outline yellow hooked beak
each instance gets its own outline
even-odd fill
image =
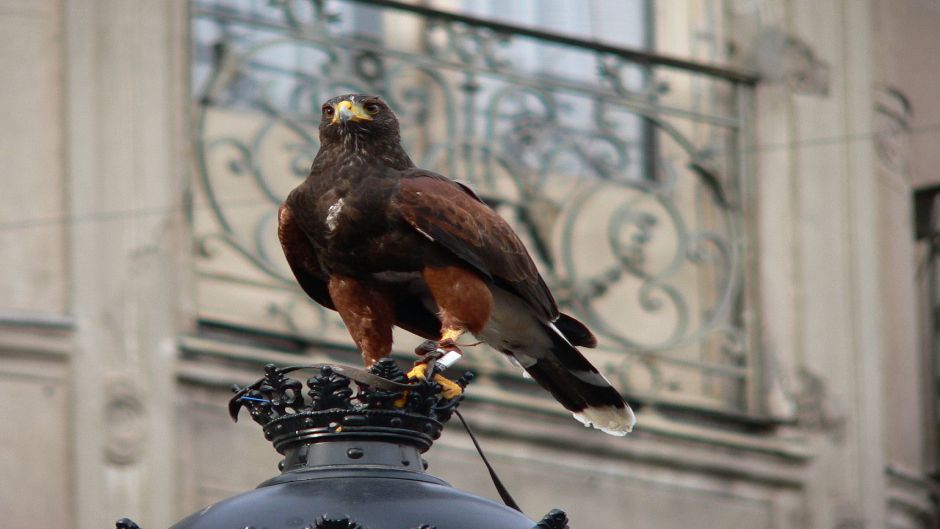
[[[348,100],[344,100],[335,106],[335,112],[331,124],[335,125],[341,122],[344,123],[348,121],[372,121],[373,118],[366,112],[360,104],[352,102]]]

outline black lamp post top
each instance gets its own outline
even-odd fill
[[[312,367],[320,372],[306,380],[306,391],[301,381],[285,375],[308,367],[300,366],[279,368],[271,364],[265,366],[265,377],[245,388],[235,388],[236,392],[229,404],[230,415],[236,421],[241,407],[246,408],[254,420],[263,426],[265,438],[273,442],[276,451],[286,455],[295,447],[335,441],[381,441],[416,447],[421,453],[428,450],[462,399],[462,395],[451,399],[444,398],[437,383],[427,380],[409,381],[393,359],[386,358],[377,362],[368,370],[322,364]],[[473,375],[468,373],[455,381],[462,387],[466,387]],[[357,391],[353,391],[350,382],[356,383]]]
[[[234,421],[243,407],[263,428],[265,436],[284,457],[279,466],[281,474],[265,482],[256,489],[222,501],[178,522],[172,529],[480,529],[568,529],[566,516],[560,511],[552,511],[536,524],[519,512],[496,502],[455,489],[438,478],[426,473],[421,454],[429,449],[464,397],[445,398],[438,383],[428,380],[409,380],[392,359],[382,359],[367,370],[325,364],[280,368],[268,364],[263,378],[244,388],[236,387],[228,408]],[[311,368],[317,372],[304,383],[288,374]],[[455,381],[464,389],[472,377],[469,373]],[[121,519],[119,527],[134,529],[131,520]]]

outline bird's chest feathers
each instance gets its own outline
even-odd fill
[[[312,177],[308,185],[307,194],[315,206],[309,210],[310,235],[322,265],[328,271],[350,275],[402,268],[402,259],[409,260],[412,256],[401,252],[403,237],[407,236],[407,230],[402,230],[402,222],[396,222],[392,200],[398,188],[398,182],[385,168],[357,167],[346,168],[334,165],[328,169]]]
[[[340,198],[327,208],[327,212],[324,221],[328,235],[330,235],[334,233],[339,225],[339,219],[345,205],[345,198]]]
[[[326,197],[318,211],[324,242],[330,247],[345,247],[381,232],[387,224],[384,220],[385,212],[380,202],[354,193],[336,194]]]
[[[334,249],[346,249],[361,243],[365,240],[379,235],[388,229],[388,207],[395,183],[379,176],[370,176],[367,171],[338,168],[317,192],[315,216],[321,243],[325,246]]]

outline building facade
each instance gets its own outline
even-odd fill
[[[576,527],[687,528],[937,528],[940,457],[935,263],[928,242],[915,241],[913,192],[939,183],[940,6],[925,0],[630,0],[489,2],[452,0],[415,3],[356,1],[11,0],[0,3],[0,22],[9,43],[0,51],[3,183],[0,201],[0,389],[12,400],[0,413],[0,475],[0,513],[15,526],[106,527],[127,514],[146,527],[168,526],[187,513],[257,484],[276,473],[276,455],[253,427],[230,423],[224,410],[231,384],[255,379],[264,363],[358,362],[357,354],[337,317],[304,298],[280,255],[273,224],[277,203],[305,176],[316,150],[319,104],[339,92],[381,93],[401,116],[404,141],[417,164],[468,182],[518,229],[563,307],[595,329],[601,345],[589,354],[638,409],[638,428],[624,439],[586,430],[491,350],[471,349],[462,365],[479,374],[463,409],[508,487],[530,515],[564,507]],[[431,470],[459,488],[496,496],[467,436],[452,427],[429,453]],[[405,362],[417,339],[396,333],[396,355]]]

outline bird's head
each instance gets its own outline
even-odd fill
[[[400,138],[399,122],[391,108],[378,96],[358,94],[346,94],[331,98],[323,104],[321,110],[320,135],[321,143],[344,142],[352,142],[356,138],[399,142]]]
[[[314,168],[337,164],[354,163],[377,163],[397,169],[403,169],[415,166],[401,146],[400,129],[397,117],[388,105],[378,96],[358,94],[347,94],[331,98],[322,105],[319,130],[321,147],[314,162]]]

